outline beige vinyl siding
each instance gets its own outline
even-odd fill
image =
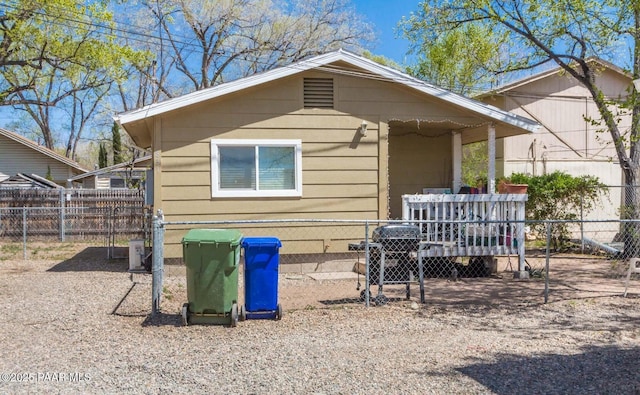
[[[587,89],[563,72],[524,83],[495,98],[487,98],[483,101],[508,111],[535,119],[543,126],[537,134],[515,136],[501,141],[497,157],[499,161],[496,165],[497,175],[510,174],[517,172],[539,175],[556,171],[566,172],[574,176],[589,175],[598,177],[600,181],[608,185],[621,185],[622,175],[617,156],[608,131],[600,132],[604,127],[591,124],[585,117],[600,119],[599,112]],[[620,74],[609,70],[604,70],[597,78],[596,84],[604,90],[605,96],[612,98],[626,97],[631,81]],[[605,199],[606,203],[601,205],[589,215],[587,219],[617,218],[621,198],[619,188],[613,188]],[[630,124],[630,116],[619,116],[619,126],[624,134]]]
[[[327,73],[307,72],[166,114],[154,125],[161,125],[159,150],[162,173],[161,201],[156,200],[156,208],[162,208],[168,221],[289,219],[375,219],[387,217],[387,122],[391,119],[453,118],[460,115],[452,106],[435,105],[403,88],[399,88],[380,81],[333,74],[335,94],[334,109],[304,109],[302,95],[303,77],[328,77]],[[210,140],[215,139],[298,139],[302,141],[302,198],[216,198],[211,196]],[[432,139],[398,138],[402,145],[388,160],[411,161],[395,178],[402,188],[412,191],[451,180],[450,158],[450,136],[436,142]],[[345,252],[348,244],[364,238],[364,228],[360,226],[341,228],[337,235],[335,226],[309,226],[294,229],[289,227],[277,231],[285,246],[280,253],[326,253],[326,244],[331,243],[334,252]],[[182,252],[179,243],[187,229],[172,229],[166,234],[166,257],[180,257]],[[268,235],[264,231],[253,226],[243,229],[246,234]],[[367,122],[367,136],[360,136],[358,130],[363,120]]]
[[[234,214],[234,220],[244,221],[245,220],[251,221],[268,220],[299,220],[302,215],[299,213],[294,213],[290,211],[282,213],[278,212],[268,213],[262,213],[246,212],[246,211],[240,214]],[[200,212],[195,214],[165,214],[165,219],[168,221],[202,221],[202,216]],[[370,213],[358,211],[351,214],[351,220],[365,221],[371,219]],[[335,219],[335,214],[331,212],[315,213],[314,215],[314,219],[321,220],[331,220]],[[229,219],[227,213],[218,213],[210,215],[209,220],[214,221],[228,221]],[[269,226],[274,227],[271,223]]]
[[[190,204],[186,205],[179,201],[169,201],[165,200],[164,205],[165,210],[175,215],[187,214],[194,215],[201,213],[207,213],[206,209],[213,213],[225,213],[229,220],[234,219],[234,215],[250,212],[256,215],[274,213],[283,214],[293,212],[299,213],[301,218],[315,218],[314,214],[322,212],[331,212],[335,215],[342,215],[343,219],[350,212],[363,211],[362,206],[377,204],[377,197],[371,198],[332,198],[324,197],[309,199],[293,199],[289,200],[277,199],[272,200],[260,199],[249,200],[232,198],[211,202],[203,200],[190,200]],[[215,207],[215,211],[211,210]],[[204,217],[209,217],[205,214]]]
[[[599,112],[588,91],[573,79],[565,75],[554,75],[543,79],[537,80],[506,93],[503,99],[503,109],[517,114],[536,118],[543,126],[541,133],[534,135],[522,135],[508,139],[505,143],[505,162],[531,162],[531,152],[529,151],[534,138],[540,147],[547,146],[546,150],[540,152],[545,152],[547,161],[608,162],[610,156],[617,162],[615,150],[612,144],[605,144],[611,140],[608,132],[599,133],[605,127],[593,125],[583,117],[599,119]],[[599,76],[597,84],[602,87],[608,97],[625,97],[629,81],[624,81],[619,74],[608,71]],[[623,130],[630,126],[630,116],[621,116],[619,125]]]
[[[96,184],[95,188],[98,189],[110,189],[111,187],[110,178],[108,177],[102,176],[100,177],[96,177]]]
[[[380,115],[392,114],[389,119],[381,119],[384,123],[392,119],[405,120],[420,119],[424,120],[441,121],[453,119],[462,124],[475,124],[479,121],[453,106],[440,102],[436,98],[426,97],[408,89],[398,85],[367,79],[348,77],[342,76],[340,82],[338,101],[339,111],[355,114],[373,114]]]
[[[66,180],[75,175],[69,166],[28,147],[13,140],[0,135],[0,172],[10,176],[14,175],[18,173],[23,173],[28,175],[35,174],[41,177],[45,177],[50,167],[51,174],[53,181],[61,185],[66,185]]]
[[[305,189],[305,196],[310,199],[324,198],[326,197],[355,199],[365,196],[377,198],[377,189],[375,185],[367,184],[350,184],[344,185],[332,184],[307,185]],[[164,192],[165,201],[182,200],[185,188],[177,186],[172,187],[167,187]],[[189,191],[192,196],[210,196],[210,185],[202,185],[200,186],[189,186]]]
[[[297,225],[281,226],[274,230],[272,225],[260,227],[255,225],[233,226],[233,228],[241,231],[244,236],[267,236],[278,237],[283,242],[283,246],[279,251],[280,255],[293,254],[302,254],[299,258],[307,262],[317,259],[320,264],[324,259],[319,255],[314,257],[310,254],[323,254],[332,253],[345,254],[349,243],[358,243],[364,236],[364,227],[355,225],[351,226],[342,224],[338,227],[334,224],[315,224]],[[191,227],[172,227],[165,232],[165,258],[178,258],[182,256],[181,240]],[[297,258],[289,257],[286,261],[290,261]]]

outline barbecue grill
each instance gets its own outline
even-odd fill
[[[417,251],[421,236],[421,232],[419,227],[414,225],[398,224],[392,224],[375,228],[372,234],[372,238],[373,242],[381,243],[383,249],[389,251],[396,251],[400,252]]]
[[[421,232],[419,227],[414,225],[400,224],[391,224],[375,228],[372,234],[372,241],[380,246],[379,250],[373,249],[370,252],[370,270],[369,277],[370,283],[378,283],[378,295],[373,299],[377,305],[383,305],[387,303],[388,299],[383,293],[383,284],[398,284],[405,283],[407,300],[410,298],[410,273],[415,271],[415,254],[417,254],[418,246],[421,239]],[[394,266],[387,262],[392,259],[396,261]],[[386,268],[387,274],[384,273]]]

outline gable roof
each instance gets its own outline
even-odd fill
[[[116,115],[114,119],[126,130],[128,125],[155,116],[239,91],[306,71],[314,69],[330,69],[335,72],[349,72],[330,64],[342,62],[363,70],[378,79],[402,85],[458,107],[464,108],[489,119],[522,129],[529,132],[533,132],[540,126],[536,122],[524,117],[504,111],[476,100],[459,95],[412,77],[407,74],[346,51],[338,50],[282,67],[198,91]]]
[[[15,133],[9,131],[5,129],[0,128],[0,135],[1,135],[16,142],[34,150],[42,154],[60,162],[77,170],[81,172],[86,172],[87,170],[83,168],[80,164],[43,146],[40,145],[33,141]]]
[[[548,70],[526,77],[490,90],[479,95],[477,97],[483,97],[503,93],[542,79],[561,73],[566,71],[562,67],[558,66]],[[612,63],[596,57],[591,57],[585,60],[590,63],[597,63],[602,67],[618,74],[625,78],[632,79],[631,75],[623,69]]]
[[[0,188],[32,188],[55,189],[63,189],[60,185],[34,174],[29,175],[21,173],[19,173],[0,182]]]

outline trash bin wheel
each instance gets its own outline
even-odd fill
[[[247,317],[246,312],[244,305],[242,305],[240,306],[239,321],[246,321]]]
[[[183,326],[187,326],[188,324],[189,313],[188,308],[189,310],[189,305],[190,304],[187,303],[183,304],[181,311],[182,322]]]
[[[385,295],[381,294],[380,294],[376,296],[374,300],[376,305],[379,306],[383,306],[387,304],[388,303],[388,299]]]
[[[235,303],[232,304],[231,315],[231,319],[230,326],[232,327],[236,327],[238,322],[239,315],[238,312],[238,305]]]
[[[278,303],[277,305],[275,317],[275,320],[281,320],[283,315],[283,313],[282,306]]]

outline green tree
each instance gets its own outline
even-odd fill
[[[66,138],[66,155],[73,158],[78,143],[87,124],[91,121],[114,81],[126,79],[127,63],[148,63],[148,54],[132,50],[129,46],[119,44],[114,33],[113,15],[107,8],[108,3],[101,0],[90,1],[78,0],[18,0],[7,5],[0,13],[0,105],[9,105],[26,112],[40,131],[44,145],[53,150],[56,143],[56,138]]]
[[[586,87],[599,111],[600,117],[597,121],[610,136],[609,142],[614,144],[627,188],[623,213],[626,218],[640,218],[640,209],[638,188],[640,172],[640,102],[638,92],[629,87],[629,96],[612,107],[613,100],[606,97],[596,82],[596,76],[599,72],[598,65],[588,60],[594,56],[605,59],[630,58],[630,73],[633,79],[640,79],[640,0],[607,0],[599,1],[585,0],[563,1],[541,0],[483,0],[479,1],[459,0],[426,0],[420,3],[418,12],[405,21],[407,31],[413,31],[427,21],[433,35],[447,35],[462,31],[472,25],[481,25],[493,34],[507,37],[501,48],[503,62],[495,73],[511,73],[534,69],[547,64],[556,64],[565,72]],[[623,238],[627,244],[624,249],[630,253],[640,251],[640,227],[632,224],[623,228]],[[623,130],[618,126],[616,108],[627,108],[632,114],[631,128]]]
[[[489,87],[495,85],[498,81],[498,75],[493,71],[501,68],[500,50],[507,38],[506,34],[501,34],[479,23],[465,25],[459,29],[447,31],[438,34],[430,27],[433,22],[413,17],[408,19],[403,19],[400,24],[403,34],[411,43],[411,52],[418,56],[416,65],[409,67],[408,72],[416,77],[430,82],[454,92],[466,95],[474,94],[481,87]]]
[[[122,149],[122,144],[121,137],[118,124],[114,122],[111,130],[112,136],[113,163],[115,165],[123,162],[124,161]]]
[[[483,184],[486,184],[488,175],[488,150],[486,141],[468,144],[463,146],[462,155],[462,182],[467,185],[473,186],[477,186],[479,180],[482,180]]]
[[[48,181],[53,181],[53,179],[51,171],[50,165],[47,166],[47,171],[45,175],[45,179],[50,180]]]
[[[108,166],[108,156],[106,148],[105,149],[104,143],[100,143],[99,147],[98,160],[98,166],[99,168],[103,168]]]
[[[367,50],[363,51],[362,56],[375,62],[392,68],[398,70],[402,71],[404,69],[399,64],[394,61],[393,60],[381,55],[376,55]]]

